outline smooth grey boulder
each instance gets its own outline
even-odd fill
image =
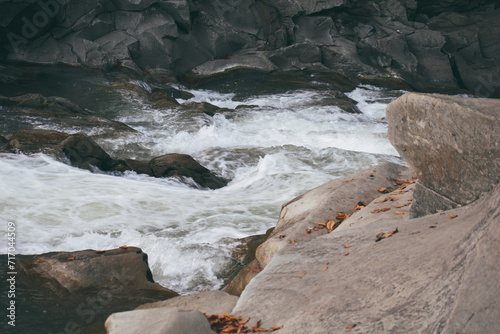
[[[177,308],[195,310],[199,311],[208,315],[230,313],[236,304],[238,297],[234,296],[222,291],[214,290],[190,295],[179,296],[167,300],[141,305],[136,310],[159,308]]]
[[[164,307],[165,308],[144,309],[112,314],[106,321],[105,326],[108,334],[195,334],[215,334],[210,325],[209,321],[201,312],[187,309],[172,308]]]
[[[419,180],[412,209],[412,216],[419,216],[461,205],[465,205],[477,200],[482,193],[489,191],[500,182],[500,101],[493,99],[476,99],[433,94],[407,93],[387,106],[387,117],[389,124],[388,135],[391,142],[401,155],[416,172]],[[443,199],[437,201],[438,196]]]
[[[354,212],[358,202],[369,203],[380,195],[378,189],[383,188],[394,190],[397,185],[388,178],[399,178],[406,171],[407,167],[391,163],[384,163],[367,170],[341,178],[335,179],[301,195],[282,206],[279,219],[275,228],[267,240],[257,248],[256,256],[261,268],[265,268],[279,251],[289,246],[291,241],[298,242],[307,242],[317,238],[319,234],[327,233],[325,229],[317,231],[306,233],[307,228],[314,228],[318,222],[325,222],[329,220],[335,220],[339,211],[349,215]]]
[[[500,285],[497,277],[500,266],[500,184],[475,203],[443,213],[414,219],[390,220],[391,211],[384,212],[384,217],[368,224],[341,230],[311,240],[289,244],[274,256],[265,269],[254,278],[242,293],[232,313],[251,318],[249,325],[259,319],[263,328],[283,325],[282,334],[322,333],[393,333],[495,333],[500,331],[500,300],[498,296]],[[377,235],[396,232],[378,241]]]

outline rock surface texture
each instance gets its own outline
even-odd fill
[[[17,333],[55,333],[77,331],[83,333],[104,333],[104,320],[112,313],[134,309],[141,304],[176,297],[178,294],[155,283],[148,265],[147,255],[137,248],[129,247],[103,251],[90,250],[70,252],[57,252],[38,255],[16,255],[16,268],[18,273],[16,285],[16,303],[18,314],[23,314],[23,322],[16,324]],[[2,283],[4,280],[6,273],[2,273]]]
[[[415,202],[411,210],[414,217],[471,203],[483,193],[489,191],[500,182],[500,101],[493,99],[474,99],[441,95],[432,95],[408,93],[387,106],[387,117],[389,121],[389,138],[402,157],[413,167],[419,179],[415,192]]]
[[[169,0],[128,1],[94,0],[82,2],[77,0],[15,1],[3,0],[0,18],[0,60],[21,61],[40,64],[65,64],[103,69],[126,68],[135,73],[152,75],[158,77],[185,76],[187,82],[194,84],[219,78],[237,72],[264,72],[298,70],[330,70],[352,77],[376,75],[385,76],[390,81],[397,77],[419,90],[452,90],[461,88],[486,96],[500,97],[500,43],[499,2],[494,0],[433,2],[429,1],[353,0],[304,1],[256,0],[218,1]]]

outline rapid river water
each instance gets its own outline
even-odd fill
[[[248,106],[213,116],[174,109],[155,109],[136,96],[107,89],[105,83],[91,76],[77,80],[61,77],[48,78],[46,83],[31,84],[25,91],[66,97],[88,109],[125,123],[140,132],[134,135],[98,141],[111,156],[147,159],[167,153],[187,153],[216,173],[231,180],[228,186],[217,190],[197,189],[173,179],[157,179],[133,173],[117,176],[77,169],[44,155],[0,154],[0,217],[1,223],[0,240],[6,240],[7,222],[14,221],[17,227],[17,253],[36,254],[52,251],[69,251],[87,249],[110,249],[124,245],[141,247],[148,255],[150,267],[157,282],[182,294],[221,288],[230,261],[235,239],[262,233],[276,224],[282,204],[302,193],[334,178],[361,170],[385,161],[401,162],[386,136],[385,106],[404,92],[386,90],[371,86],[360,86],[346,95],[357,101],[362,114],[351,114],[323,102],[332,95],[326,88],[286,91],[270,94],[259,91],[259,87],[238,86],[229,94],[226,89],[189,90],[195,97],[178,102],[208,102],[217,106],[233,109],[240,105]],[[0,243],[0,253],[6,253],[6,243]],[[69,132],[78,130],[39,126]],[[148,88],[143,82],[134,83]]]

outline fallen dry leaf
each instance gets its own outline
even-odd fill
[[[282,234],[284,235],[279,235],[279,239],[282,239],[286,237],[286,235]]]
[[[390,191],[386,188],[380,188],[377,190],[381,193],[387,193]]]
[[[406,214],[406,212],[398,211],[396,211],[395,214],[402,215]]]
[[[374,177],[375,175],[374,174],[370,174],[369,177]]]
[[[306,274],[306,272],[302,273],[300,276],[299,274],[299,278],[303,278]]]
[[[306,233],[309,234],[313,231],[311,230],[313,229],[309,228],[307,230],[306,228]]]
[[[351,179],[349,179],[345,181],[342,182],[344,183],[348,183],[354,180],[352,177]]]
[[[328,225],[326,223],[320,222],[319,223],[315,223],[319,226],[317,227],[324,228]]]
[[[459,216],[457,215],[451,215],[450,214],[449,219],[453,219]]]
[[[75,259],[75,257],[68,257],[68,261],[71,261]]]
[[[346,329],[351,329],[357,326],[355,325],[357,324],[353,324],[351,325],[346,327]]]
[[[118,248],[122,249],[126,249],[129,247],[127,245],[123,245]]]
[[[238,334],[245,333],[268,332],[273,332],[279,329],[283,328],[283,326],[275,327],[270,328],[272,329],[265,329],[260,327],[260,321],[257,321],[255,325],[251,328],[248,328],[246,325],[249,320],[249,318],[242,320],[238,317],[226,313],[222,315],[208,315],[204,313],[210,323],[211,327],[216,333],[223,334]]]
[[[259,273],[261,270],[257,268],[256,268],[252,270],[252,272],[257,273]]]
[[[390,207],[386,207],[379,210],[382,212],[389,211],[390,209]]]
[[[349,252],[345,252],[344,255],[345,256],[349,255],[350,253]]]
[[[381,211],[379,209],[375,209],[370,212],[372,213],[378,213]]]
[[[380,241],[381,240],[392,236],[393,234],[398,233],[398,228],[397,228],[391,232],[385,233],[382,232],[376,235],[376,242]]]
[[[344,248],[350,248],[353,246],[349,245],[345,245]]]
[[[325,271],[328,269],[328,266],[327,266],[322,270]]]
[[[410,202],[399,206],[396,206],[396,208],[402,208],[408,206],[409,206],[413,203]]]
[[[297,240],[292,240],[291,239],[290,244],[294,244],[296,241]]]

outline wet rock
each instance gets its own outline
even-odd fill
[[[155,283],[148,265],[147,255],[138,248],[131,247],[102,251],[89,250],[70,252],[56,252],[39,255],[16,255],[16,268],[18,273],[16,284],[16,305],[20,314],[29,314],[22,323],[16,323],[16,329],[23,333],[44,332],[64,332],[70,328],[78,329],[80,333],[104,333],[104,321],[111,313],[131,310],[142,304],[171,298],[179,295],[178,294]]]
[[[6,137],[0,136],[0,151],[4,150],[8,142],[8,139],[4,138]]]
[[[217,113],[229,111],[232,109],[225,108],[221,108],[210,103],[206,102],[187,102],[182,105],[182,108],[188,110],[195,112],[202,112],[210,116],[214,116]]]
[[[0,106],[2,106],[0,113],[0,133],[11,134],[20,129],[55,128],[65,131],[71,131],[75,132],[82,131],[101,137],[112,137],[126,133],[132,133],[137,132],[123,123],[111,120],[105,117],[90,112],[82,108],[68,100],[60,97],[46,97],[39,94],[28,94],[16,97],[6,97],[0,96]]]
[[[218,79],[230,77],[243,72],[253,72],[270,73],[278,68],[266,57],[260,54],[244,54],[242,55],[235,55],[225,59],[218,59],[212,60],[194,68],[190,72],[185,74],[182,79],[185,84],[196,86],[204,83]]]
[[[477,200],[482,193],[490,191],[500,182],[500,102],[493,99],[474,99],[433,94],[434,95],[407,93],[387,106],[387,116],[389,123],[388,135],[391,142],[402,156],[413,168],[417,174],[420,183],[416,190],[415,199],[412,209],[412,216],[420,216],[460,205],[465,205]]]
[[[204,188],[217,189],[227,185],[228,181],[215,175],[215,174],[204,167],[197,162],[189,155],[172,153],[174,154],[168,154],[152,159],[149,163],[155,177],[164,177],[191,178],[199,185]]]
[[[117,172],[134,171],[139,174],[144,174],[154,177],[175,177],[184,180],[190,178],[198,185],[189,184],[204,188],[217,189],[227,185],[228,181],[218,176],[194,160],[191,156],[183,154],[169,154],[157,157],[148,162],[131,159],[115,159],[103,150],[97,143],[84,133],[69,134],[51,130],[22,129],[15,132],[7,143],[4,151],[14,153],[23,153],[27,154],[44,153],[66,163],[69,162],[73,166],[93,171],[100,170],[106,172]]]
[[[110,86],[121,90],[140,98],[144,101],[148,103],[157,108],[172,108],[180,106],[176,99],[167,93],[159,89],[151,92],[142,87],[132,83],[114,83],[110,85]],[[172,96],[176,90],[172,90],[171,92]],[[177,95],[182,95],[180,91],[177,91],[180,93]]]

